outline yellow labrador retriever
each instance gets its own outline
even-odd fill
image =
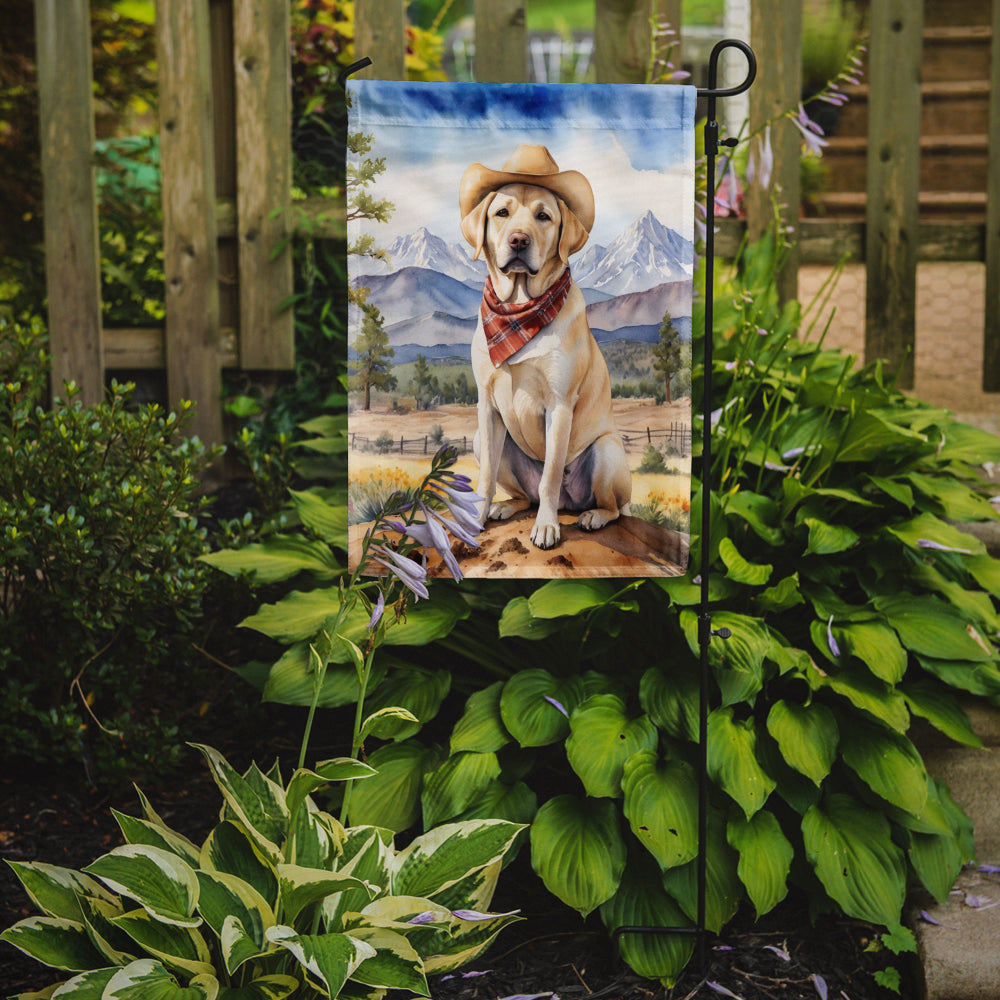
[[[569,275],[568,258],[585,244],[594,220],[594,200],[589,182],[577,171],[560,172],[546,147],[521,145],[499,172],[474,163],[465,173],[460,190],[463,235],[487,263],[488,275],[479,321],[472,345],[472,364],[478,390],[478,428],[474,447],[480,470],[477,491],[486,498],[480,520],[506,519],[536,503],[538,510],[530,538],[536,547],[550,549],[560,541],[559,509],[580,513],[578,525],[593,531],[627,513],[632,482],[623,445],[612,418],[609,370],[587,322],[584,297]],[[494,503],[498,486],[512,499]]]

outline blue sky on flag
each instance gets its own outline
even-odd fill
[[[606,245],[649,209],[663,223],[690,241],[693,237],[694,88],[675,86],[429,84],[376,81],[350,81],[349,90],[355,103],[352,121],[363,132],[375,134],[374,156],[385,157],[387,170],[380,175],[371,193],[394,203],[395,211],[386,225],[363,220],[348,232],[351,238],[368,231],[383,245],[422,226],[450,243],[464,243],[459,228],[458,190],[463,173],[474,161],[499,170],[520,142],[546,145],[561,170],[577,169],[587,177],[595,191],[596,219],[590,241]]]

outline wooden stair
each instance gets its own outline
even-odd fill
[[[921,92],[922,98],[920,153],[920,216],[923,221],[983,222],[985,218],[988,159],[987,139],[990,92],[991,11],[988,0],[926,0],[924,19]],[[844,219],[865,218],[868,138],[868,86],[863,83],[846,90],[851,100],[845,105],[824,154],[828,166],[829,190],[813,199],[821,216]]]

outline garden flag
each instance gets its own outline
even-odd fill
[[[419,484],[439,446],[448,442],[460,452],[455,469],[471,478],[485,523],[476,548],[457,540],[453,551],[464,575],[483,577],[670,576],[686,571],[691,484],[691,346],[694,207],[694,88],[677,86],[454,84],[351,81],[348,155],[349,403],[349,512],[354,561],[366,527],[392,492]]]

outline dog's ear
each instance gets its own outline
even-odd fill
[[[561,230],[558,251],[559,257],[564,263],[568,262],[569,256],[581,249],[589,239],[589,233],[578,218],[560,197],[559,202],[561,217]]]
[[[485,240],[486,218],[487,211],[495,196],[496,192],[491,192],[476,205],[461,221],[461,230],[463,235],[475,251],[473,259],[478,259],[482,253]]]

